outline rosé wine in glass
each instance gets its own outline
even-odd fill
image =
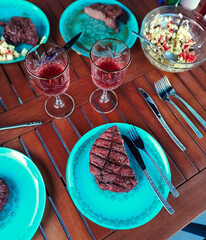
[[[95,63],[98,67],[99,68],[92,68],[92,79],[96,86],[102,89],[108,90],[112,90],[119,87],[121,84],[125,74],[125,70],[121,71],[118,70],[120,70],[124,67],[123,64],[116,59],[107,57],[108,58],[102,58],[98,59]],[[107,73],[102,71],[101,69],[102,69],[108,72]]]
[[[68,54],[66,50],[52,43],[42,44],[35,46],[28,52],[26,56],[25,65],[29,75],[30,79],[32,79],[36,85],[44,94],[49,96],[45,103],[45,109],[47,113],[51,116],[55,118],[62,118],[69,115],[73,112],[75,104],[73,98],[69,95],[64,92],[69,88],[70,81],[70,77],[69,58]]]
[[[108,38],[109,39],[104,39],[97,42],[93,45],[90,51],[91,72],[91,76],[94,84],[99,88],[93,92],[90,96],[90,103],[93,108],[98,112],[104,113],[108,113],[114,110],[118,103],[118,99],[116,94],[113,90],[119,87],[122,83],[126,70],[129,65],[131,61],[131,57],[129,48],[122,42],[116,39]]]
[[[55,95],[63,93],[66,91],[70,83],[69,72],[68,70],[61,74],[64,70],[64,66],[58,63],[53,62],[49,62],[41,65],[36,69],[36,76],[40,77],[39,78],[35,78],[34,81],[37,86],[44,94],[49,95]],[[59,76],[57,75],[62,74]]]

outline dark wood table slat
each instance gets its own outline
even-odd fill
[[[91,239],[90,235],[87,230],[81,218],[69,196],[51,161],[42,145],[40,140],[35,131],[30,131],[29,133],[25,134],[21,137],[26,147],[27,148],[32,159],[39,169],[44,179],[45,183],[47,187],[47,190],[53,201],[71,237],[79,240],[83,239]]]
[[[188,88],[193,95],[201,104],[204,108],[205,110],[206,108],[206,100],[205,96],[206,90],[204,90],[201,86],[194,78],[190,73],[190,72],[187,71],[187,72],[177,74],[178,76],[184,83]]]
[[[44,238],[41,232],[40,228],[38,228],[37,231],[32,239],[33,240],[44,240]]]
[[[197,67],[193,69],[189,72],[192,74],[196,81],[198,81],[200,85],[201,85],[204,90],[206,90],[206,85],[205,76],[205,72],[201,67]]]
[[[38,128],[38,132],[40,135],[44,143],[56,164],[62,175],[65,181],[66,181],[66,175],[65,177],[66,172],[65,171],[68,158],[68,154],[65,149],[60,140],[55,132],[55,131],[50,123],[47,123]],[[49,136],[48,138],[48,134],[49,132]],[[58,149],[58,151],[55,150]]]
[[[15,92],[6,76],[2,68],[3,67],[0,67],[1,85],[0,90],[0,94],[1,100],[2,100],[4,105],[7,110],[19,105],[20,105],[20,103]]]
[[[4,66],[5,72],[6,70],[7,75],[15,88],[22,102],[25,102],[33,99],[35,96],[26,79],[25,78],[23,73],[19,67],[18,64],[14,63],[15,64],[5,64]]]

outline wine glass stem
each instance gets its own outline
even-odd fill
[[[107,93],[107,90],[103,90],[103,93],[101,97],[100,102],[107,103],[109,100]]]
[[[55,106],[57,108],[59,108],[64,106],[64,104],[61,99],[59,95],[56,95],[56,99]]]

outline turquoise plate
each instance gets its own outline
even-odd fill
[[[8,148],[4,148],[0,147],[0,178],[4,180],[7,184],[10,191],[7,204],[5,206],[1,212],[0,210],[0,239],[11,240],[30,240],[35,233],[39,225],[42,218],[45,206],[46,194],[44,182],[42,177],[38,169],[30,159],[23,154],[17,151]]]
[[[130,165],[134,172],[138,181],[137,186],[128,193],[114,193],[107,190],[101,190],[99,186],[96,183],[94,177],[89,170],[89,154],[94,141],[105,131],[112,126],[116,124],[122,134],[128,135],[127,131],[132,125],[121,123],[113,123],[99,126],[86,133],[76,144],[70,154],[67,165],[66,172],[66,177],[70,195],[74,203],[81,212],[90,220],[104,227],[115,229],[128,229],[137,227],[148,222],[159,213],[163,206],[147,181],[128,147],[126,146],[126,151],[130,161]],[[170,167],[164,151],[154,138],[142,129],[136,127],[137,130],[144,142],[147,150],[169,179],[171,179]],[[157,187],[166,199],[169,193],[169,188],[164,183],[149,159],[145,153],[140,150],[142,156],[148,170]]]
[[[97,41],[101,39],[108,38],[114,38],[123,41],[130,49],[135,42],[137,38],[136,36],[132,34],[132,30],[138,32],[138,24],[136,19],[132,12],[125,6],[121,3],[117,1],[113,0],[107,0],[105,3],[105,0],[78,0],[69,5],[65,10],[61,16],[59,24],[60,32],[65,42],[67,42],[73,37],[80,32],[82,32],[82,34],[78,40],[73,46],[72,49],[78,53],[83,55],[89,57],[89,52],[93,44]],[[118,26],[120,30],[119,33],[106,26],[104,22],[94,19],[90,17],[84,13],[84,7],[98,2],[99,3],[114,4],[118,5],[128,13],[129,18],[126,24],[119,22]]]
[[[46,42],[49,36],[50,29],[49,22],[46,16],[42,10],[33,4],[29,2],[21,0],[13,1],[15,0],[0,0],[0,20],[3,21],[8,22],[10,18],[15,16],[26,17],[30,18],[37,30],[40,40],[45,36],[45,38],[43,42],[44,43]],[[28,50],[32,49],[32,45],[26,44],[18,44],[15,48],[16,52],[21,52],[24,47]],[[0,62],[0,64],[5,64],[17,62],[21,61],[25,59],[25,56],[21,56],[17,58],[15,58],[11,61],[8,61]],[[3,36],[3,27],[0,27],[0,36]]]

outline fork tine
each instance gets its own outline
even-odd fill
[[[164,92],[165,91],[164,86],[161,81],[159,81],[159,88],[160,88],[160,92]],[[160,79],[161,80],[161,79]]]
[[[166,91],[168,87],[167,81],[168,80],[164,78],[166,77],[164,77],[160,79],[159,82],[162,88],[162,90]]]
[[[168,78],[166,77],[168,76],[165,76],[163,77],[165,81],[164,81],[167,86],[170,87],[171,87],[171,84]]]
[[[155,87],[158,94],[160,94],[161,90],[161,87],[159,82],[158,80],[155,84]]]
[[[128,130],[131,137],[133,141],[135,140],[135,136],[133,131],[132,128],[128,128],[130,129]]]
[[[135,134],[138,139],[140,137],[138,133],[136,128],[134,126],[132,127]]]
[[[133,141],[133,136],[130,128],[129,127],[128,132],[129,134]]]

